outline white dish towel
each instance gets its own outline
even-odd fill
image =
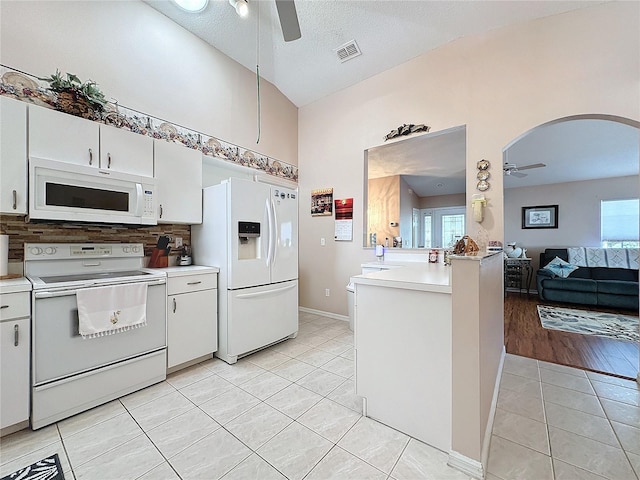
[[[83,339],[90,339],[123,332],[134,328],[138,328],[146,325],[146,314],[147,284],[143,283],[129,284],[80,289],[76,292],[79,320],[79,332]]]

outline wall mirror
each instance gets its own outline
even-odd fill
[[[464,234],[466,202],[465,190],[466,154],[466,126],[461,126],[399,140],[393,143],[373,147],[365,151],[365,183],[364,187],[365,199],[363,246],[387,245],[392,248],[433,248],[450,246]]]

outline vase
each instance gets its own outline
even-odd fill
[[[513,243],[511,243],[506,246],[504,251],[509,258],[519,258],[522,254],[523,253],[522,248],[514,246],[517,244]]]
[[[94,118],[94,110],[86,99],[82,96],[73,91],[64,91],[62,92],[58,92],[57,96],[56,109],[72,115],[79,116],[88,119]]]

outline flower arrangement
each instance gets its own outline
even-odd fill
[[[49,90],[57,93],[57,108],[68,113],[82,116],[86,118],[91,117],[96,113],[101,113],[104,109],[107,101],[103,93],[98,87],[96,82],[89,80],[83,83],[75,74],[67,73],[65,78],[58,69],[55,74],[44,78],[38,78],[49,83]]]

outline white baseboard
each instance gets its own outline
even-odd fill
[[[305,307],[299,307],[299,310],[304,312],[323,316],[339,320],[348,322],[350,317],[338,314]]]
[[[476,479],[484,479],[484,471],[482,463],[465,456],[455,451],[450,451],[447,465],[458,470]]]
[[[500,385],[506,353],[506,348],[503,344],[500,361],[496,378],[491,406],[482,446],[481,455],[481,461],[485,468],[488,464],[489,450],[492,431],[497,405]]]
[[[488,463],[489,449],[494,419],[496,410],[500,384],[506,352],[504,344],[502,351],[495,383],[493,396],[481,451],[481,463],[452,450],[449,454],[448,465],[459,470],[472,477],[478,479],[484,479],[486,470]]]

